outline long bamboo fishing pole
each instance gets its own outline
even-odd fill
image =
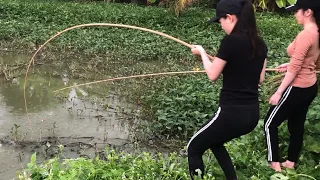
[[[68,31],[78,28],[86,27],[99,26],[115,27],[135,29],[156,34],[177,42],[191,49],[193,46],[183,41],[161,32],[149,29],[135,26],[121,24],[101,23],[93,23],[89,24],[83,24],[70,27],[61,31],[57,33],[51,37],[43,44],[39,47],[33,55],[27,66],[26,75],[25,73],[24,92],[24,101],[27,118],[31,129],[31,124],[28,112],[26,96],[26,85],[28,77],[28,74],[31,64],[34,63],[35,57],[42,48],[51,41],[57,37],[67,32]],[[96,83],[109,81],[125,79],[143,77],[155,76],[164,75],[189,74],[187,73],[204,73],[204,71],[183,71],[181,72],[166,72],[149,74],[141,75],[137,75],[125,77],[112,78],[110,79],[102,80],[89,83],[81,84],[75,86],[77,86]],[[266,71],[276,71],[276,69],[266,69]],[[209,55],[208,56],[212,61],[215,58]],[[63,89],[72,88],[70,87],[65,87],[67,88],[63,88]],[[56,90],[55,92],[59,91],[60,90]]]
[[[164,33],[149,29],[135,26],[119,24],[103,23],[92,23],[90,24],[83,24],[70,27],[61,31],[57,33],[53,36],[49,38],[46,42],[39,47],[33,55],[31,59],[28,64],[25,76],[24,89],[24,100],[26,113],[30,128],[31,128],[31,123],[28,112],[26,96],[26,85],[28,77],[28,74],[31,64],[35,62],[34,61],[35,57],[42,48],[48,43],[57,37],[68,31],[78,28],[87,27],[98,26],[117,27],[124,28],[128,28],[135,29],[152,33],[162,36],[175,41],[186,46],[190,48],[193,48],[193,46],[185,42],[171,36]],[[213,60],[214,59],[212,56],[208,55],[209,58]]]

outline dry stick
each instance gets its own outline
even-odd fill
[[[190,49],[194,47],[193,46],[185,42],[166,34],[161,32],[145,28],[135,26],[119,24],[103,23],[92,23],[90,24],[83,24],[70,27],[64,30],[59,32],[46,41],[46,42],[39,47],[32,57],[27,67],[25,78],[24,87],[24,101],[25,105],[26,113],[30,127],[32,130],[30,119],[28,113],[26,95],[26,86],[28,75],[29,70],[32,62],[34,63],[34,59],[38,52],[48,43],[58,36],[59,36],[64,33],[73,29],[84,27],[97,26],[104,26],[113,27],[128,28],[135,29],[139,30],[153,33],[167,38],[173,40],[190,48]],[[131,77],[130,78],[141,77],[153,76],[160,75],[175,74],[190,73],[194,73],[194,71],[188,71],[184,72],[176,72],[160,73],[145,75],[129,76]],[[128,79],[129,77],[121,77],[117,78],[114,78],[114,80],[120,79]],[[266,69],[266,71],[276,71],[276,69]],[[208,56],[209,58],[213,60],[215,58],[209,55]],[[110,80],[101,80],[103,81],[99,81],[99,82],[112,81]],[[205,72],[203,71],[196,71],[199,72]]]

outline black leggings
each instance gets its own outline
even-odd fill
[[[296,163],[302,147],[304,130],[304,125],[306,118],[307,113],[310,105],[316,96],[318,91],[318,87],[317,83],[312,86],[307,88],[301,88],[289,86],[283,94],[277,106],[271,106],[269,110],[265,119],[264,126],[267,147],[268,153],[268,158],[267,156],[269,162],[279,162],[278,141],[278,126],[284,121],[288,118],[288,128],[290,135],[290,142],[288,150],[288,160]]]
[[[193,179],[193,175],[197,175],[196,169],[200,169],[203,176],[204,172],[204,166],[202,158],[203,153],[209,148],[213,152],[225,175],[228,180],[236,180],[237,178],[231,159],[224,145],[228,141],[246,134],[252,131],[256,126],[258,122],[259,118],[259,103],[252,105],[235,105],[221,106],[215,114],[214,117],[204,124],[202,128],[192,137],[187,146],[189,169],[191,179]]]

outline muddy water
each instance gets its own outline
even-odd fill
[[[134,146],[135,128],[139,111],[136,105],[129,104],[116,93],[111,91],[106,88],[101,88],[102,93],[99,95],[90,92],[90,88],[88,89],[77,88],[69,89],[58,94],[53,94],[52,91],[76,82],[81,83],[80,81],[69,79],[68,72],[60,77],[51,77],[36,73],[29,76],[26,92],[27,98],[29,119],[26,115],[23,96],[23,85],[24,81],[23,76],[16,77],[8,76],[9,78],[1,78],[0,85],[0,180],[13,179],[16,175],[16,171],[21,170],[29,161],[32,154],[37,151],[38,162],[54,156],[58,153],[58,144],[64,145],[63,155],[67,158],[75,158],[80,156],[93,157],[107,146],[117,147],[123,150],[131,150]],[[27,62],[29,56],[4,56],[0,58],[0,64],[21,61]]]

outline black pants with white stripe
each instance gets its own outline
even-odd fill
[[[277,106],[271,106],[269,110],[265,119],[264,126],[267,147],[268,153],[268,162],[279,162],[278,141],[278,126],[287,119],[288,121],[288,128],[290,135],[290,143],[288,149],[288,160],[296,163],[302,147],[304,130],[304,125],[306,118],[307,113],[310,105],[316,96],[318,91],[318,87],[317,83],[311,87],[305,88],[301,88],[289,86],[283,94]]]
[[[204,164],[202,158],[203,153],[208,149],[209,149],[213,152],[225,175],[228,180],[236,180],[237,178],[232,162],[228,153],[223,144],[229,141],[246,134],[252,131],[256,126],[258,122],[259,118],[259,103],[252,105],[235,105],[221,106],[215,114],[214,117],[204,124],[202,128],[192,137],[187,146],[189,169],[191,177],[198,174],[196,171],[198,168],[204,175]]]

